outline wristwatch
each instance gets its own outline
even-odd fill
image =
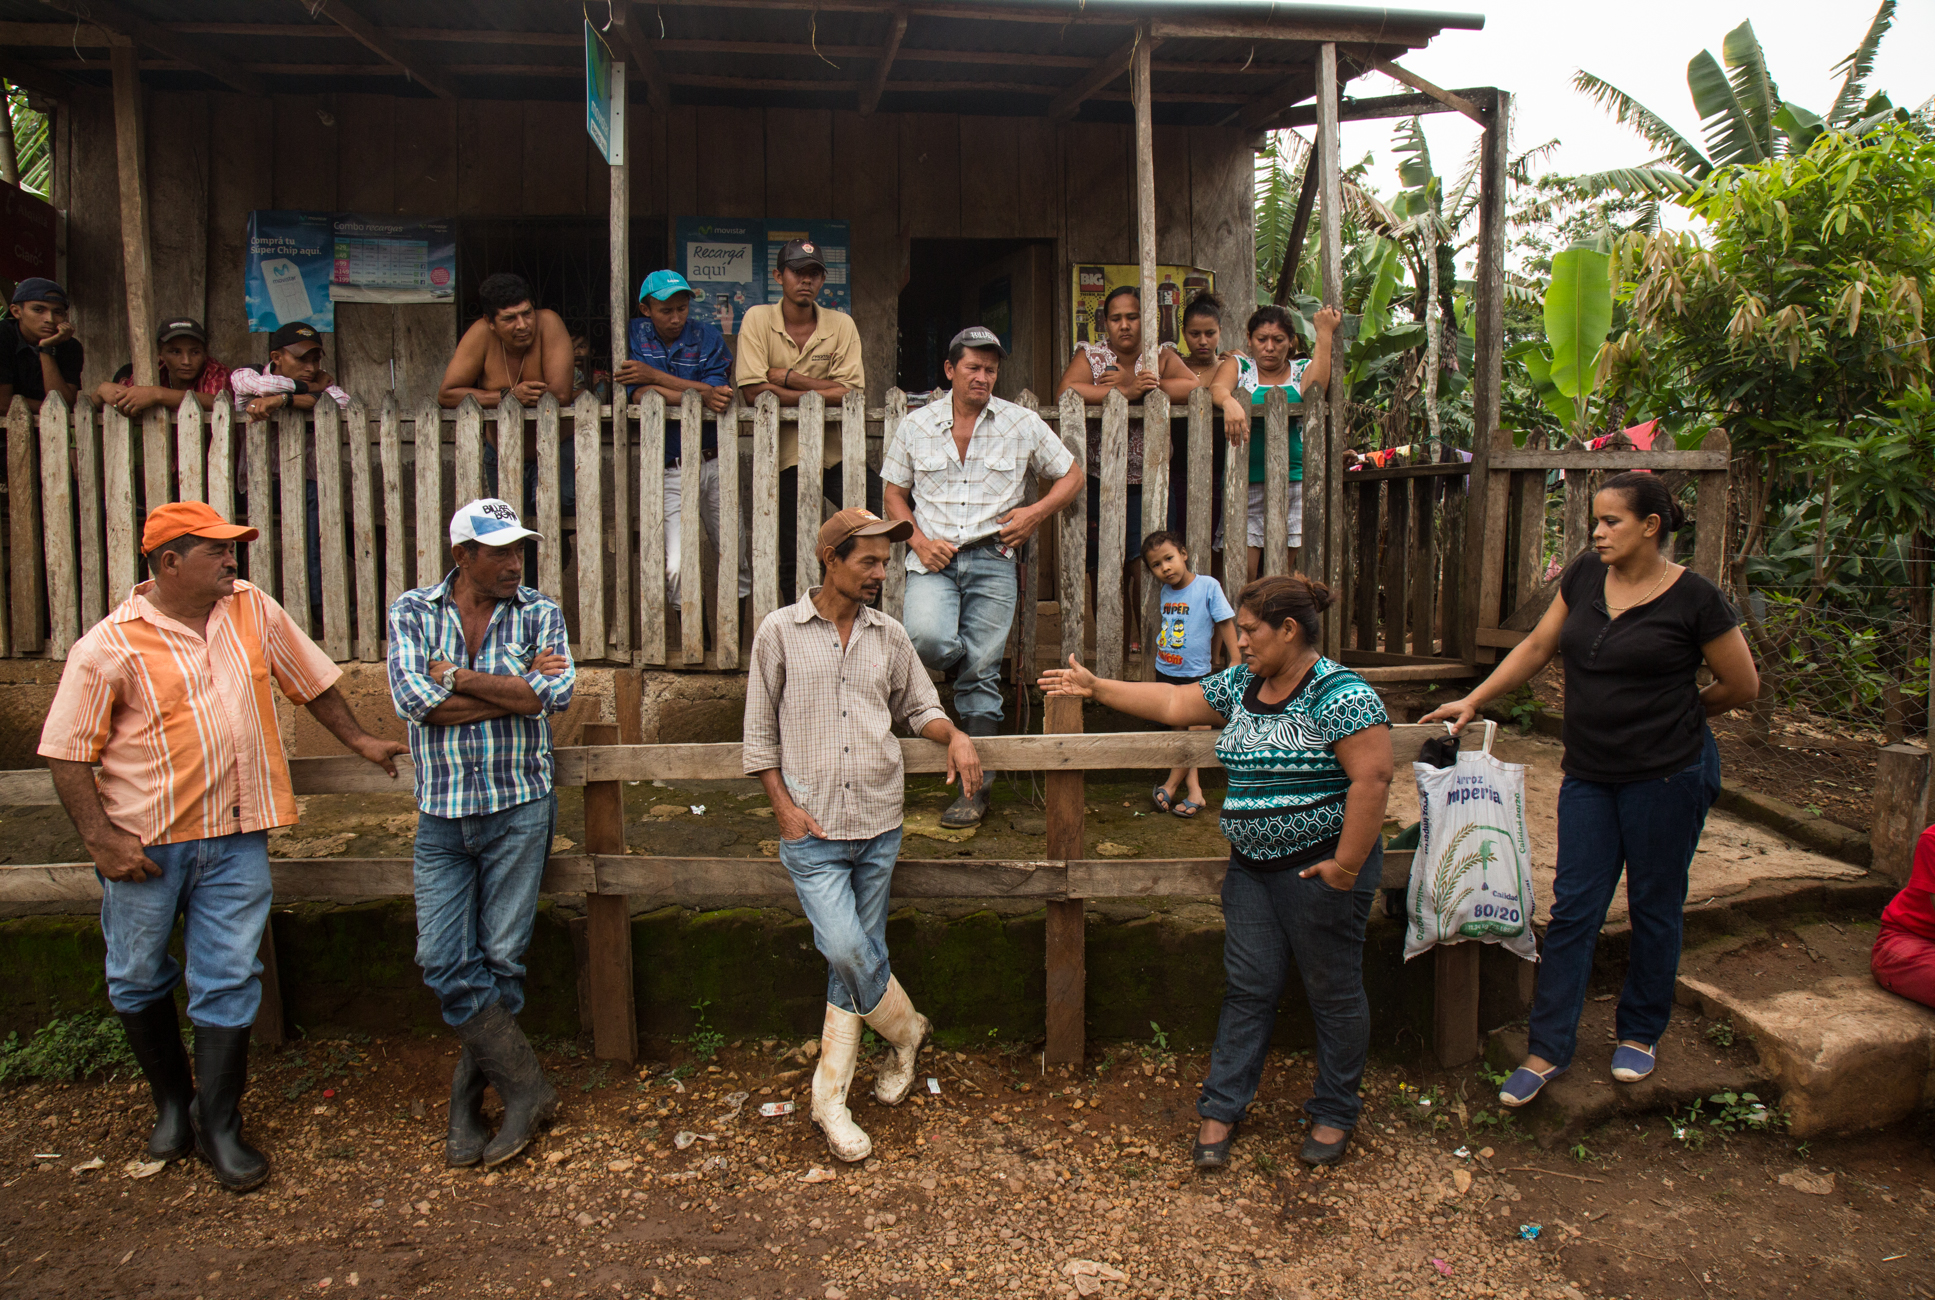
[[[441,676],[440,683],[446,690],[455,692],[457,677],[459,671],[458,667],[453,665]]]
[[[36,345],[37,351],[43,355],[52,357],[58,355],[58,345],[54,344],[44,344]]]

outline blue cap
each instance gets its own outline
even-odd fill
[[[684,277],[678,273],[669,269],[656,271],[647,277],[641,286],[639,296],[640,302],[648,298],[664,300],[679,292],[692,292],[691,287]]]
[[[41,277],[28,277],[20,282],[11,299],[12,304],[22,304],[32,302],[43,302],[62,307],[69,306],[68,298],[62,287],[52,280]]]

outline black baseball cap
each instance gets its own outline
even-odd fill
[[[949,352],[964,348],[993,349],[1004,358],[1009,353],[996,334],[985,326],[970,326],[956,334],[950,342]]]
[[[270,350],[282,350],[298,342],[309,341],[321,342],[321,335],[314,327],[304,322],[293,322],[282,326],[270,336]]]
[[[15,305],[33,302],[44,302],[63,307],[69,306],[69,300],[63,288],[53,280],[42,277],[28,277],[19,283],[10,301]]]
[[[808,240],[795,240],[785,244],[778,255],[777,266],[797,271],[812,267],[824,272],[827,267],[822,259],[818,245]]]
[[[157,330],[156,341],[158,346],[178,337],[188,337],[206,345],[207,341],[206,331],[199,322],[191,318],[173,318],[163,322]]]

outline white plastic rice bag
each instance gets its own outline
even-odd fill
[[[1438,944],[1475,940],[1500,944],[1526,960],[1537,960],[1536,943],[1531,924],[1535,908],[1524,807],[1524,766],[1496,760],[1488,751],[1459,751],[1455,763],[1441,769],[1422,762],[1414,764],[1420,807],[1420,834],[1408,888],[1405,956],[1407,960]]]

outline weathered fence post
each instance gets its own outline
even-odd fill
[[[1476,1059],[1479,1053],[1479,962],[1481,946],[1476,940],[1450,944],[1439,944],[1433,948],[1434,968],[1434,1052],[1441,1066],[1452,1068]]]
[[[78,611],[78,575],[73,514],[72,482],[67,451],[70,422],[68,407],[57,391],[45,398],[39,418],[40,466],[43,509],[42,551],[49,619],[47,652],[50,658],[63,659],[81,632]]]
[[[1081,1066],[1085,1050],[1085,928],[1083,899],[1073,898],[1046,904],[1046,1063]],[[1085,773],[1079,770],[1046,774],[1047,857],[1066,861],[1085,857],[1084,836]],[[1084,728],[1079,697],[1055,695],[1045,697],[1044,734],[1080,733]]]
[[[587,893],[587,985],[590,997],[595,1058],[633,1063],[638,1054],[631,940],[629,895]],[[587,781],[584,796],[586,850],[591,856],[624,854],[623,782],[615,780]],[[620,738],[617,725],[598,723],[583,727],[583,743],[588,746],[618,745]]]
[[[1881,747],[1876,756],[1871,833],[1872,868],[1903,885],[1909,878],[1915,845],[1925,825],[1925,796],[1930,770],[1930,752],[1918,745],[1896,744]]]

